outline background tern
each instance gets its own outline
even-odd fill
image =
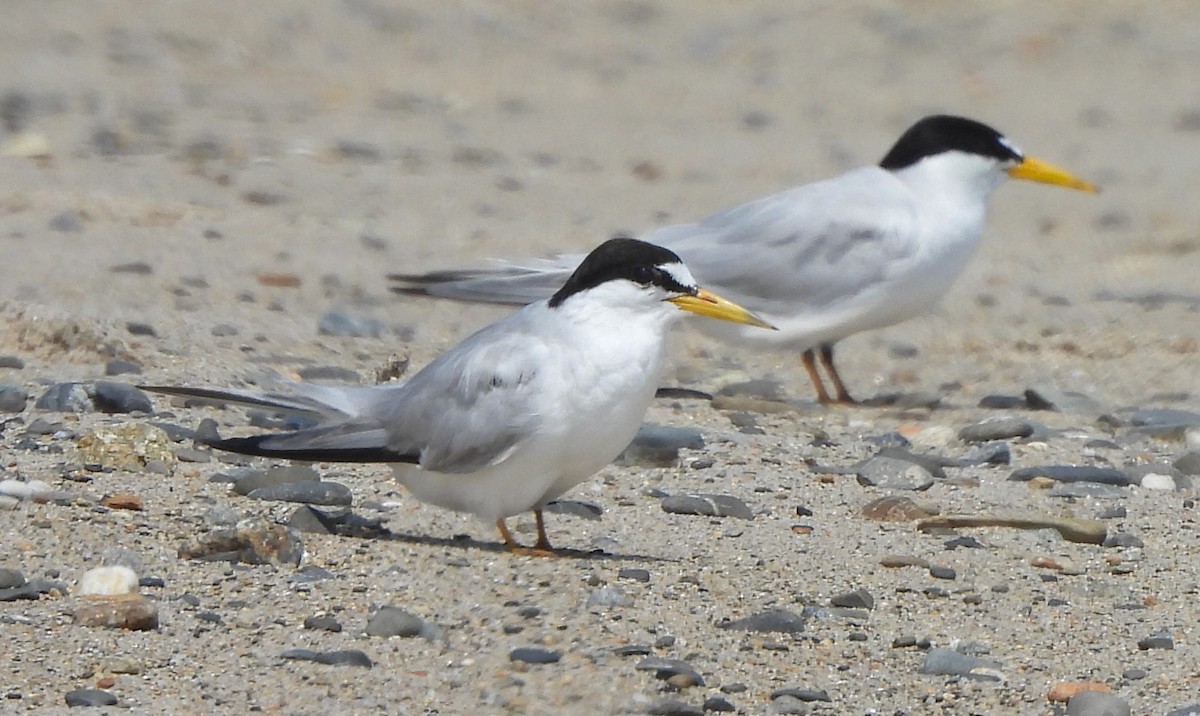
[[[893,325],[926,312],[948,291],[981,240],[988,198],[1009,177],[1096,192],[1096,186],[1050,164],[1026,155],[998,131],[971,119],[940,115],[923,118],[906,131],[879,163],[732,207],[695,222],[664,227],[641,237],[678,253],[702,284],[740,304],[777,326],[779,331],[754,331],[730,324],[704,325],[703,329],[735,345],[761,345],[799,351],[820,403],[854,403],[834,364],[834,343],[858,332]],[[471,301],[521,304],[545,298],[557,291],[583,256],[566,253],[550,259],[506,262],[494,267],[389,276],[395,292]],[[817,367],[818,358],[828,374],[834,393],[827,391]]]
[[[418,500],[494,521],[510,551],[522,552],[505,525],[505,518],[531,509],[535,514],[538,533],[535,553],[550,552],[541,508],[610,462],[631,442],[657,387],[663,364],[667,327],[685,311],[762,328],[772,327],[739,306],[699,288],[689,271],[673,252],[635,239],[610,239],[589,254],[556,293],[474,333],[403,383],[363,387],[339,387],[290,383],[291,394],[259,394],[208,388],[146,386],[150,391],[318,416],[320,423],[309,429],[211,441],[214,448],[243,454],[309,461],[372,462],[395,463],[396,476]]]

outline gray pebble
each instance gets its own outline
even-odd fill
[[[1095,691],[1083,691],[1072,697],[1068,702],[1066,709],[1066,716],[1131,716],[1131,708],[1128,702],[1114,694]]]
[[[1127,669],[1122,673],[1122,678],[1132,681],[1144,679],[1148,676],[1148,671],[1145,669],[1136,667]]]
[[[930,576],[938,579],[953,580],[957,578],[957,573],[953,568],[942,565],[931,565],[929,569]]]
[[[119,359],[112,359],[107,362],[105,366],[105,375],[110,377],[114,376],[132,374],[134,375],[142,373],[142,368],[137,364],[131,361]]]
[[[221,323],[213,326],[210,331],[210,334],[215,337],[226,337],[237,336],[240,332],[237,327],[226,323]]]
[[[246,496],[252,499],[303,503],[321,505],[349,506],[353,500],[353,495],[348,487],[340,483],[328,481],[301,481],[297,482],[287,482],[261,487],[250,492]]]
[[[509,654],[510,661],[522,662],[529,664],[547,664],[556,663],[561,660],[562,654],[556,650],[537,647],[519,647],[511,650]]]
[[[1051,410],[1073,415],[1097,415],[1104,410],[1099,402],[1087,395],[1075,392],[1063,391],[1043,386],[1025,389],[1025,400],[1028,408],[1034,410]]]
[[[65,702],[70,707],[91,707],[116,705],[119,701],[114,694],[104,690],[89,688],[84,688],[71,691],[65,694]]]
[[[391,637],[396,636],[406,638],[426,635],[429,629],[422,619],[398,607],[392,606],[383,606],[368,619],[365,632],[368,636]]]
[[[646,713],[650,716],[704,716],[704,712],[702,708],[674,699],[664,699],[655,702],[648,707]]]
[[[672,467],[678,463],[680,449],[700,450],[704,448],[705,442],[702,434],[698,429],[656,425],[643,425],[638,431],[631,443],[613,463],[621,466]]]
[[[1130,424],[1137,427],[1193,427],[1200,426],[1200,413],[1178,409],[1157,408],[1153,409],[1144,409],[1136,411],[1130,416]]]
[[[631,599],[621,591],[612,587],[606,586],[594,590],[589,594],[586,600],[586,606],[603,608],[628,606],[633,603]]]
[[[25,368],[25,362],[20,357],[13,355],[0,355],[0,368],[14,369],[19,370]]]
[[[1028,481],[1036,477],[1045,477],[1054,481],[1070,483],[1079,482],[1089,482],[1101,484],[1120,486],[1127,486],[1131,484],[1130,478],[1124,471],[1113,468],[1109,468],[1090,466],[1059,466],[1042,466],[1023,468],[1013,471],[1007,479],[1011,481]]]
[[[807,703],[790,695],[783,695],[778,698],[773,700],[771,704],[771,714],[786,714],[790,715],[801,714],[808,714],[810,709]]]
[[[649,656],[638,663],[634,669],[641,671],[654,671],[657,679],[665,681],[681,675],[685,677],[694,685],[701,686],[705,683],[699,672],[686,661],[679,659],[673,659],[656,656]]]
[[[59,383],[51,385],[38,399],[35,404],[36,409],[49,411],[79,413],[91,410],[92,406],[92,400],[85,387],[81,383]]]
[[[1034,426],[1027,421],[1019,418],[1004,416],[997,416],[964,427],[959,430],[958,437],[967,442],[987,442],[1006,439],[1027,437],[1033,434]]]
[[[113,265],[109,268],[109,272],[121,274],[143,275],[144,276],[153,274],[154,270],[152,266],[146,262],[136,261],[127,263]]]
[[[323,513],[306,505],[301,505],[290,515],[287,521],[288,526],[301,532],[316,534],[332,534],[333,528]]]
[[[767,632],[788,633],[798,633],[803,631],[806,618],[791,611],[780,609],[775,609],[762,612],[751,616],[736,620],[727,620],[717,623],[717,628],[761,633]]]
[[[888,457],[876,456],[860,464],[856,474],[858,482],[864,485],[896,490],[921,491],[928,489],[935,483],[930,472],[922,466],[909,461]]]
[[[830,599],[831,606],[855,609],[873,609],[875,602],[874,597],[865,589],[856,589],[856,590],[835,595]]]
[[[234,492],[244,496],[261,488],[292,482],[320,482],[320,476],[313,467],[306,465],[291,465],[261,469],[252,469],[238,475],[233,487]]]
[[[20,600],[37,600],[43,595],[55,590],[65,595],[69,592],[67,586],[61,582],[39,579],[35,579],[14,587],[0,590],[0,602],[4,602]]]
[[[733,703],[721,696],[714,695],[706,698],[702,707],[704,712],[730,713],[738,711],[736,707]]]
[[[1173,462],[1173,466],[1182,474],[1192,476],[1200,476],[1200,451],[1192,451],[1183,454]]]
[[[84,225],[78,213],[72,210],[66,210],[54,215],[48,222],[48,226],[51,230],[64,233],[77,233],[84,230]]]
[[[343,311],[332,311],[323,315],[319,320],[317,330],[320,335],[351,337],[379,338],[384,334],[385,326],[383,322],[373,318],[351,315]]]
[[[996,662],[965,654],[950,649],[938,648],[929,650],[919,672],[926,674],[961,676],[986,680],[1000,681],[1000,677],[994,673],[1000,669],[1000,665]]]
[[[1168,712],[1163,716],[1200,716],[1200,703],[1199,703],[1186,706]]]
[[[308,649],[298,648],[285,651],[280,655],[282,659],[312,661],[321,664],[339,666],[343,665],[370,668],[374,665],[372,661],[364,652],[358,650],[349,650],[326,652],[318,652]]]
[[[978,465],[1006,465],[1011,463],[1011,451],[1007,442],[1001,441],[993,441],[975,445],[957,461],[957,465],[962,467]]]
[[[831,702],[831,699],[826,691],[813,689],[789,687],[776,690],[772,692],[771,697],[773,700],[785,696],[790,696],[804,702]]]
[[[300,377],[307,381],[328,381],[346,384],[357,384],[361,382],[361,378],[357,371],[337,366],[307,366],[298,371]]]
[[[626,579],[639,582],[646,583],[650,581],[651,576],[648,570],[641,568],[623,568],[618,571],[618,578],[622,579]]]
[[[1122,487],[1113,485],[1084,482],[1061,484],[1048,491],[1047,495],[1051,497],[1068,498],[1078,498],[1087,497],[1097,499],[1126,499],[1129,495],[1128,491]]]
[[[994,394],[985,396],[979,401],[978,406],[980,408],[996,410],[1009,410],[1022,409],[1027,407],[1025,399],[1019,396],[999,395]]]
[[[126,323],[126,329],[131,335],[151,337],[159,337],[156,329],[150,324],[143,322],[131,322]]]
[[[26,580],[21,572],[17,570],[9,568],[0,568],[0,590],[10,589],[19,587],[25,584]]]
[[[326,631],[336,633],[340,633],[343,628],[341,623],[331,616],[312,616],[306,618],[303,623],[303,628],[311,630]]]
[[[96,409],[107,414],[140,412],[149,413],[153,412],[153,404],[148,395],[133,385],[107,381],[100,381],[95,384],[93,396],[93,403]]]
[[[732,517],[749,520],[753,520],[753,512],[745,503],[738,498],[726,495],[718,495],[698,494],[696,495],[671,495],[663,498],[661,502],[662,509],[666,512],[676,514],[713,516],[720,517]]]
[[[29,396],[26,390],[20,386],[8,384],[0,385],[0,412],[7,413],[18,413],[23,412],[27,404]]]
[[[1161,632],[1150,637],[1144,638],[1138,641],[1138,646],[1139,650],[1174,650],[1174,641],[1170,634],[1165,632]]]

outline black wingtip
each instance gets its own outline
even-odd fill
[[[327,448],[305,449],[283,449],[270,447],[268,442],[288,434],[262,434],[253,436],[237,438],[216,438],[203,440],[203,444],[222,451],[251,456],[312,462],[373,463],[418,463],[420,455],[408,455],[384,448],[361,448],[347,449]]]

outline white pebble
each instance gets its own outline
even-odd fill
[[[40,494],[49,493],[51,489],[50,485],[42,481],[35,480],[27,482],[14,479],[7,479],[0,482],[0,495],[6,495],[24,500],[30,499]]]
[[[926,428],[909,439],[914,447],[934,450],[944,448],[957,438],[957,432],[954,428],[944,425],[934,425]]]
[[[1141,486],[1146,489],[1165,490],[1176,490],[1176,485],[1174,479],[1169,475],[1154,473],[1147,473],[1142,477]]]
[[[93,568],[82,575],[79,581],[78,594],[83,595],[120,595],[134,593],[138,587],[138,575],[129,567],[117,565]]]

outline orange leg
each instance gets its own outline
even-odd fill
[[[543,512],[541,509],[535,509],[534,512],[537,528],[538,537],[535,545],[535,549],[543,550],[547,552],[554,552],[550,544],[546,533]]]
[[[842,404],[854,405],[858,402],[850,395],[841,378],[834,364],[833,355],[833,343],[827,343],[820,346],[820,354],[821,362],[833,383],[836,393],[836,402]]]
[[[816,365],[816,358],[814,350],[810,349],[802,352],[802,358],[803,364],[812,382],[817,394],[818,402],[823,405],[827,405],[833,402],[826,390]]]
[[[537,520],[539,537],[535,547],[530,548],[519,545],[512,536],[505,523],[504,519],[497,520],[496,525],[509,552],[515,555],[545,557],[560,556],[550,546],[546,537],[541,510],[535,510],[535,515]]]

